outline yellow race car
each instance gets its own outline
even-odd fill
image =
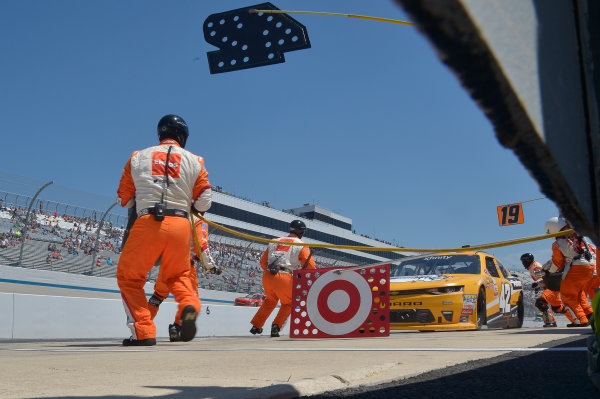
[[[441,330],[474,330],[486,325],[490,328],[519,328],[523,325],[524,310],[522,289],[523,284],[520,279],[511,275],[498,259],[486,253],[478,251],[474,252],[446,253],[434,254],[411,257],[392,263],[390,269],[390,329],[395,330],[415,329],[424,331]]]

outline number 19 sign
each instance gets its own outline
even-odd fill
[[[498,206],[497,209],[499,224],[501,226],[505,226],[524,223],[523,213],[522,206],[522,202],[513,204]]]

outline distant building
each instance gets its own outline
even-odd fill
[[[329,210],[313,204],[304,204],[302,207],[290,209],[289,212],[297,216],[311,220],[319,221],[348,230],[352,231],[352,219],[339,215]]]
[[[248,234],[270,239],[287,235],[290,222],[295,219],[302,219],[307,226],[307,232],[303,239],[306,243],[332,244],[337,245],[383,247],[390,248],[394,246],[352,232],[352,219],[337,214],[331,211],[313,204],[305,204],[301,207],[283,211],[271,208],[267,204],[263,205],[228,195],[222,191],[214,191],[212,206],[206,214],[208,219],[229,228]],[[374,251],[361,251],[346,249],[315,248],[315,255],[335,259],[352,264],[367,264],[399,259],[407,255],[396,252]],[[227,234],[220,231],[215,234]]]

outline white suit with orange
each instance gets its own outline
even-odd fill
[[[131,207],[135,202],[138,212],[138,217],[131,229],[119,261],[117,271],[117,279],[127,315],[127,323],[132,332],[133,339],[142,340],[156,337],[156,328],[151,318],[144,289],[147,274],[160,256],[161,260],[160,269],[164,279],[179,305],[176,320],[180,318],[184,306],[192,305],[198,313],[200,309],[200,301],[195,293],[190,280],[190,223],[185,215],[190,211],[192,203],[199,212],[210,209],[212,193],[202,158],[180,147],[176,140],[164,139],[158,145],[134,152],[126,163],[117,192],[117,200],[123,207]],[[157,221],[152,214],[144,214],[162,199],[170,213],[177,213],[183,216],[165,216],[162,221]],[[166,168],[167,153],[169,157],[169,164]],[[168,169],[168,181],[166,175]]]
[[[554,311],[558,313],[564,313],[571,323],[574,319],[569,312],[566,312],[559,292],[548,289],[545,289],[537,300],[541,299],[551,306]],[[534,260],[529,267],[528,270],[533,280],[539,284],[543,284],[542,278],[544,273],[542,264]],[[550,320],[544,322],[555,323],[557,322],[551,310],[547,309]]]
[[[258,328],[262,328],[270,315],[277,305],[278,301],[281,301],[281,306],[273,322],[282,328],[291,312],[293,271],[301,269],[315,269],[315,261],[310,255],[310,250],[305,246],[298,246],[270,243],[260,259],[260,263],[263,270],[262,282],[266,298],[251,321],[252,325]],[[279,238],[278,241],[293,242],[304,242],[293,233],[287,237]],[[279,273],[273,275],[267,270],[268,266],[274,264],[278,266],[282,269]]]
[[[590,251],[591,259],[587,260],[583,255],[586,249],[585,243],[574,234],[567,237],[557,237],[552,246],[552,263],[551,272],[563,272],[563,278],[560,292],[562,300],[566,307],[572,311],[574,316],[582,325],[588,322],[588,316],[594,312],[587,298],[586,289],[594,274],[596,261],[595,252],[595,248],[591,244],[587,244]]]

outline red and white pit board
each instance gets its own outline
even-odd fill
[[[295,271],[293,276],[292,307],[290,319],[290,338],[336,338],[389,336],[389,264],[354,270],[343,270],[348,268],[324,268]]]

